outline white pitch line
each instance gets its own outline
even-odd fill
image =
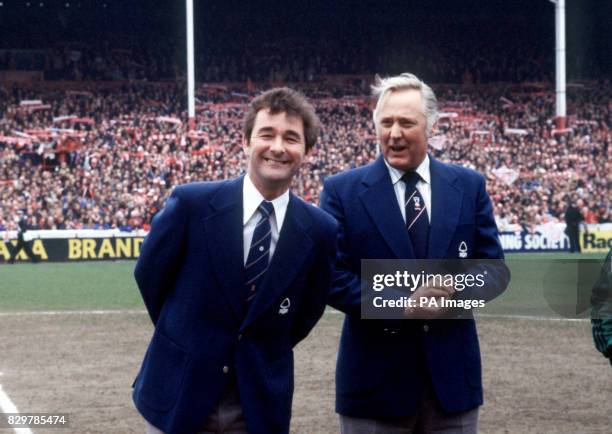
[[[0,317],[10,317],[33,316],[48,316],[71,315],[98,315],[121,314],[146,314],[147,310],[73,310],[68,310],[64,311],[28,311],[6,312],[0,312]]]
[[[0,317],[14,317],[37,316],[50,316],[73,315],[107,315],[116,314],[121,315],[146,314],[148,311],[144,310],[89,310],[45,311],[32,311],[10,312],[0,312]],[[573,322],[584,322],[591,321],[587,318],[569,318],[551,317],[507,314],[488,314],[484,313],[480,314],[476,313],[476,318],[483,318],[516,319],[538,321],[550,321]],[[327,308],[325,313],[337,315],[344,313],[332,308]]]
[[[549,317],[540,316],[518,315],[506,314],[508,315],[500,314],[478,314],[478,313],[474,316],[477,318],[507,319],[519,319],[523,320],[544,321],[579,322],[586,322],[591,320],[587,318],[571,318]],[[331,308],[327,308],[325,313],[334,314],[344,314],[344,313],[335,309]]]
[[[18,409],[3,390],[2,385],[0,385],[0,410],[4,413],[19,413]],[[14,431],[18,434],[33,434],[32,430],[28,428],[14,428]]]
[[[517,319],[539,321],[550,321],[573,322],[586,322],[591,320],[587,318],[573,318],[551,317],[536,316],[522,315],[518,315],[506,314],[508,315],[500,314],[476,314],[476,318],[488,318],[513,319]]]

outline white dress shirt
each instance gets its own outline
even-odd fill
[[[244,264],[246,264],[251,243],[255,228],[261,219],[261,215],[257,210],[259,206],[265,199],[259,191],[254,185],[248,174],[244,176],[243,189],[243,242]],[[273,204],[274,212],[270,217],[271,233],[270,251],[269,260],[271,260],[277,244],[284,220],[289,200],[289,189],[287,191],[270,202]]]
[[[416,187],[424,200],[429,223],[431,223],[431,187],[430,164],[429,156],[426,154],[425,158],[415,171],[420,175],[421,179],[417,182]],[[405,201],[405,183],[401,179],[405,172],[390,166],[386,160],[384,160],[389,172],[394,189],[396,197],[404,222],[406,221],[405,208],[404,199]]]

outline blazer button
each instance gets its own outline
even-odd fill
[[[222,370],[224,374],[227,374],[229,371],[229,367],[227,366],[223,366]]]
[[[429,330],[429,327],[426,323],[423,327],[423,331],[426,332],[430,331]]]

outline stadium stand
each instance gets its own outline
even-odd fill
[[[187,130],[183,88],[180,83],[103,82],[74,90],[74,86],[16,85],[0,88],[0,230],[13,228],[12,216],[21,209],[29,216],[30,229],[119,228],[123,230],[146,229],[172,187],[189,181],[229,178],[243,171],[240,131],[245,100],[258,90],[251,82],[232,85],[199,85],[196,130]],[[568,197],[581,198],[585,203],[584,215],[592,222],[612,222],[610,136],[610,88],[586,82],[570,88],[568,129],[558,130],[554,123],[554,94],[545,83],[434,86],[440,100],[441,117],[436,138],[432,139],[432,152],[441,159],[470,166],[486,174],[500,230],[527,230],[534,225],[561,220]],[[316,203],[325,176],[371,161],[377,155],[366,78],[355,80],[298,84],[313,100],[326,129],[294,186],[297,194]]]

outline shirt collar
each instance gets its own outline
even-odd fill
[[[255,186],[248,173],[244,176],[243,187],[243,226],[247,223],[256,211],[261,202],[265,200],[263,196]],[[274,209],[274,213],[279,233],[287,210],[289,199],[289,189],[280,196],[270,201],[273,205]]]
[[[420,176],[422,181],[427,182],[425,183],[430,184],[430,160],[428,154],[426,154],[424,159],[419,166],[415,170]],[[388,169],[393,185],[400,181],[405,172],[399,169],[393,167],[383,158],[384,162]]]

